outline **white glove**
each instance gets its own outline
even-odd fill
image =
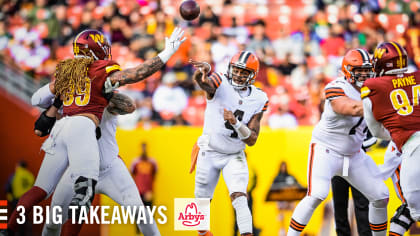
[[[169,38],[165,36],[165,49],[161,52],[158,55],[163,62],[166,63],[170,58],[178,49],[181,44],[187,39],[186,37],[182,38],[184,34],[184,32],[180,27],[176,27]]]
[[[104,85],[105,93],[111,93],[119,87],[119,82],[115,83],[115,85],[112,85],[112,84],[109,77],[108,77],[105,82]]]

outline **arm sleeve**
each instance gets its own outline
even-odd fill
[[[329,100],[332,100],[342,96],[345,96],[344,90],[340,87],[337,86],[333,87],[329,87],[325,88],[324,93],[325,91],[325,98]]]
[[[122,70],[119,64],[113,61],[108,61],[108,62],[105,67],[105,71],[107,75],[108,76],[115,72],[120,71]]]
[[[45,109],[52,105],[55,95],[51,92],[49,88],[49,84],[47,84],[45,85],[39,89],[32,95],[31,102],[33,106],[37,106]]]
[[[219,87],[222,82],[222,79],[220,75],[215,72],[213,72],[208,78],[213,85],[214,85],[216,89]]]
[[[263,112],[267,111],[268,107],[269,101],[267,100],[264,105],[262,109],[261,108],[261,112]]]
[[[257,110],[255,110],[255,114],[263,112],[266,112],[268,108],[269,104],[269,100],[267,94],[263,91],[260,89],[258,88],[256,89],[262,92],[261,95],[261,103],[259,105]]]
[[[371,100],[367,97],[363,98],[363,103],[364,117],[369,128],[369,129],[373,135],[373,136],[386,140],[391,140],[391,137],[389,131],[379,122],[374,118],[372,110],[372,105]]]

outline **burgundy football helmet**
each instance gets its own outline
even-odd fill
[[[399,43],[393,42],[383,42],[376,47],[372,61],[375,73],[377,77],[385,75],[399,74],[403,73],[407,71],[408,56],[406,51]]]
[[[109,42],[105,35],[99,31],[91,29],[87,29],[79,33],[75,38],[73,44],[73,52],[75,57],[81,57],[85,56],[92,57],[96,60],[106,60],[111,59],[111,47]]]

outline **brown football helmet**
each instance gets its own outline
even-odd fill
[[[96,60],[106,60],[111,59],[111,48],[110,44],[104,34],[99,31],[90,29],[80,32],[75,38],[73,44],[73,52],[75,57],[92,57]]]
[[[399,74],[403,73],[407,71],[408,56],[406,51],[399,43],[395,42],[383,42],[376,47],[372,61],[375,73],[377,77],[385,75]]]

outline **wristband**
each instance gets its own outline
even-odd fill
[[[58,109],[60,109],[63,104],[63,101],[58,97],[57,96],[54,100],[53,105],[55,107]]]
[[[239,129],[239,127],[240,127],[242,123],[237,119],[236,118],[236,123],[231,125],[233,126],[232,127],[235,129]]]
[[[173,54],[174,53],[169,52],[169,51],[165,49],[157,55],[162,61],[165,65],[166,63],[166,62],[170,59]]]
[[[251,133],[251,130],[245,125],[241,122],[237,120],[236,124],[232,126],[237,133],[238,133],[238,137],[242,140],[244,140],[250,137]]]

